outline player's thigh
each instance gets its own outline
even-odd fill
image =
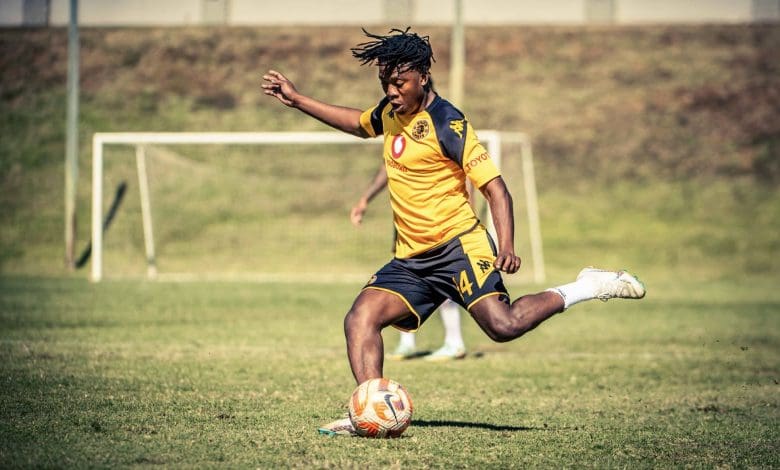
[[[492,337],[493,332],[499,331],[511,325],[512,321],[510,314],[509,298],[504,294],[499,295],[492,295],[484,297],[470,306],[469,312],[472,317],[480,327],[484,331]]]
[[[360,320],[369,322],[384,327],[410,316],[412,314],[406,302],[397,294],[383,290],[367,288],[369,289],[363,289],[355,300],[349,314],[353,316],[358,316]]]

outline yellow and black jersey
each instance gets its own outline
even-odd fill
[[[384,135],[383,156],[388,176],[388,186],[397,234],[395,256],[399,258],[412,257],[448,241],[472,228],[478,221],[468,199],[466,176],[478,189],[501,174],[478,139],[470,123],[458,109],[438,95],[425,110],[411,116],[394,115],[386,97],[378,105],[363,112],[360,119],[361,127],[372,137]]]

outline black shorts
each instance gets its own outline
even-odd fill
[[[468,310],[475,303],[486,296],[501,295],[508,301],[508,295],[500,274],[493,266],[496,256],[495,245],[488,233],[482,225],[478,225],[469,231],[445,243],[419,255],[406,259],[395,258],[383,267],[373,276],[364,289],[375,289],[389,292],[399,296],[407,305],[412,314],[396,322],[393,326],[404,331],[414,331],[423,324],[445,299],[451,299]]]

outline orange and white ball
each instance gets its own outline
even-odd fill
[[[349,403],[349,417],[358,435],[366,437],[385,438],[398,437],[407,429],[411,422],[413,411],[413,406],[410,396],[402,385],[390,379],[384,378],[377,378],[363,382],[354,390]]]

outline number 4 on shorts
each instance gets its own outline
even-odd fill
[[[472,289],[473,283],[469,279],[466,270],[460,271],[459,281],[455,284],[463,297],[467,296],[471,296],[473,293]]]

